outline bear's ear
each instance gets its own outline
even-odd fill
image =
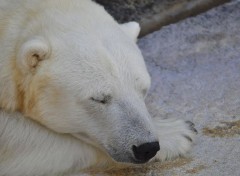
[[[23,71],[31,71],[35,70],[38,66],[40,62],[48,58],[49,56],[50,50],[49,45],[43,38],[39,37],[35,37],[25,42],[20,48],[17,58],[17,64],[21,69]]]
[[[122,30],[130,37],[135,41],[137,41],[137,38],[140,32],[140,26],[137,22],[131,21],[133,22],[129,22],[122,24],[121,25]]]

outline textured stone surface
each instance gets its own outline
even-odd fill
[[[97,3],[102,4],[111,15],[113,15],[116,20],[121,23],[133,20],[140,21],[142,17],[143,16],[148,15],[152,15],[156,13],[154,9],[155,8],[160,4],[164,2],[162,2],[155,0],[110,0],[112,1],[106,0],[95,0]],[[167,0],[162,0],[165,1]]]
[[[108,172],[113,176],[162,176],[188,176],[192,175],[203,176],[240,176],[240,9],[240,0],[235,0],[230,3],[214,9],[206,13],[163,28],[159,31],[145,37],[139,41],[139,45],[145,57],[149,71],[152,77],[152,87],[147,98],[147,104],[153,117],[157,117],[180,118],[194,121],[199,132],[199,135],[195,145],[188,159],[182,159],[167,163],[156,163],[124,170],[120,170],[113,172]]]
[[[161,27],[168,24],[173,23],[190,16],[196,15],[209,9],[230,0],[94,0],[103,5],[109,12],[109,13],[115,17],[115,19],[121,23],[133,20],[140,22],[142,28],[141,35],[145,35],[146,34],[157,30]]]

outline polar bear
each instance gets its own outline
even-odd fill
[[[121,163],[141,164],[156,159],[164,161],[185,154],[191,147],[196,131],[192,123],[181,120],[151,118],[144,103],[144,99],[150,86],[150,78],[140,51],[135,43],[140,30],[139,26],[135,21],[120,25],[100,6],[90,0],[50,0],[46,1],[32,0],[0,0],[0,7],[0,141],[0,175],[28,176],[39,175],[68,175],[80,172],[88,168],[101,168]]]

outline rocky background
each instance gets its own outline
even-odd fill
[[[163,26],[173,23],[191,16],[193,16],[210,9],[230,0],[94,0],[98,3],[104,6],[107,11],[120,23],[128,22],[133,20],[139,22],[142,28],[141,35],[142,36],[154,31],[159,30]]]
[[[183,20],[164,27],[140,39],[138,44],[145,58],[146,63],[152,79],[152,86],[146,101],[148,107],[150,112],[154,118],[162,117],[173,118],[180,118],[193,121],[196,124],[199,134],[192,151],[187,157],[164,163],[152,163],[147,165],[132,167],[121,170],[111,170],[104,173],[92,174],[93,175],[124,176],[240,176],[240,0],[232,0],[231,2],[223,4],[208,11],[193,17],[188,17]],[[122,16],[117,11],[118,20],[128,21],[128,19],[135,19],[140,20],[144,19],[146,14],[152,14],[157,13],[153,9],[157,8],[153,2],[168,2],[166,1],[129,1],[128,2],[132,2],[131,8],[140,8],[149,4],[148,8],[144,10],[144,16],[133,15],[142,12],[129,12],[130,16]],[[189,9],[192,4],[203,1],[191,0],[187,1],[181,0],[170,0],[169,3],[184,2],[189,2]],[[111,1],[117,4],[121,1]],[[106,8],[110,8],[109,3]],[[106,3],[109,1],[100,1]]]

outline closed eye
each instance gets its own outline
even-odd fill
[[[102,104],[106,104],[110,103],[111,99],[112,99],[111,95],[101,95],[103,96],[95,97],[91,97],[90,100],[94,101],[94,102]]]
[[[146,96],[148,89],[143,89],[142,92],[143,95]]]

